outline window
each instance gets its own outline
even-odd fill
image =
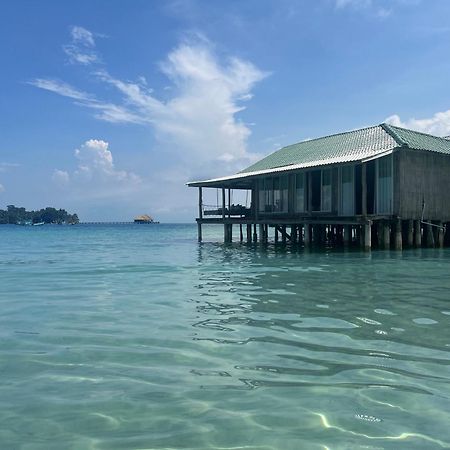
[[[305,177],[304,173],[298,173],[295,177],[295,195],[294,206],[295,212],[305,212]]]
[[[327,169],[322,171],[321,188],[321,211],[331,211],[331,169]]]
[[[264,213],[279,212],[288,212],[288,179],[286,175],[281,177],[268,177],[260,180],[259,197],[259,211]]]
[[[392,211],[392,199],[393,195],[392,178],[392,155],[386,157],[378,159],[377,162],[377,214],[390,214]]]
[[[341,215],[346,216],[350,216],[354,215],[355,196],[354,187],[354,166],[343,166],[341,169],[341,188],[340,211]]]

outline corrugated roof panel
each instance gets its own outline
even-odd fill
[[[430,151],[447,154],[450,154],[450,140],[443,137],[439,137],[411,130],[389,125],[384,125],[391,129],[400,139],[406,143],[409,148],[413,149]]]
[[[254,164],[239,173],[246,173],[290,165],[303,164],[338,158],[349,161],[361,159],[374,156],[378,153],[382,153],[398,146],[396,140],[380,125],[376,126],[301,142],[285,147],[271,154]]]

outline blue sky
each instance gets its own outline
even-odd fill
[[[192,221],[196,214],[197,193],[183,184],[189,180],[231,174],[281,146],[311,138],[388,121],[395,124],[440,135],[450,135],[450,24],[450,0],[282,0],[210,1],[188,0],[158,1],[2,1],[0,19],[1,90],[0,105],[0,209],[11,203],[31,208],[54,206],[77,212],[82,220],[126,220],[147,212],[162,221]]]

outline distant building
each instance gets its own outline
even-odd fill
[[[189,182],[188,186],[199,188],[199,237],[201,241],[201,225],[209,223],[224,223],[225,241],[231,241],[232,225],[239,223],[243,240],[242,226],[247,225],[247,240],[268,241],[268,227],[275,228],[275,240],[280,232],[282,239],[306,243],[332,241],[347,243],[351,240],[361,242],[364,247],[370,248],[373,242],[383,247],[409,245],[444,245],[445,224],[450,221],[450,140],[382,123],[376,126],[305,141],[282,148],[234,175],[201,181]],[[202,188],[216,188],[222,190],[222,203],[213,210],[204,209],[202,199]],[[232,205],[230,192],[237,189],[251,191],[251,206]],[[259,224],[259,236],[255,226]]]
[[[141,216],[137,216],[134,220],[134,223],[154,223],[154,221],[152,217],[148,215],[139,215]]]

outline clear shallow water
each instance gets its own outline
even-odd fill
[[[397,252],[330,252],[310,253],[237,244],[229,247],[213,243],[196,244],[196,225],[29,227],[1,226],[0,235],[0,449],[143,449],[155,448],[340,449],[437,449],[450,447],[450,250],[423,250]],[[221,237],[221,227],[205,229],[206,238]]]

